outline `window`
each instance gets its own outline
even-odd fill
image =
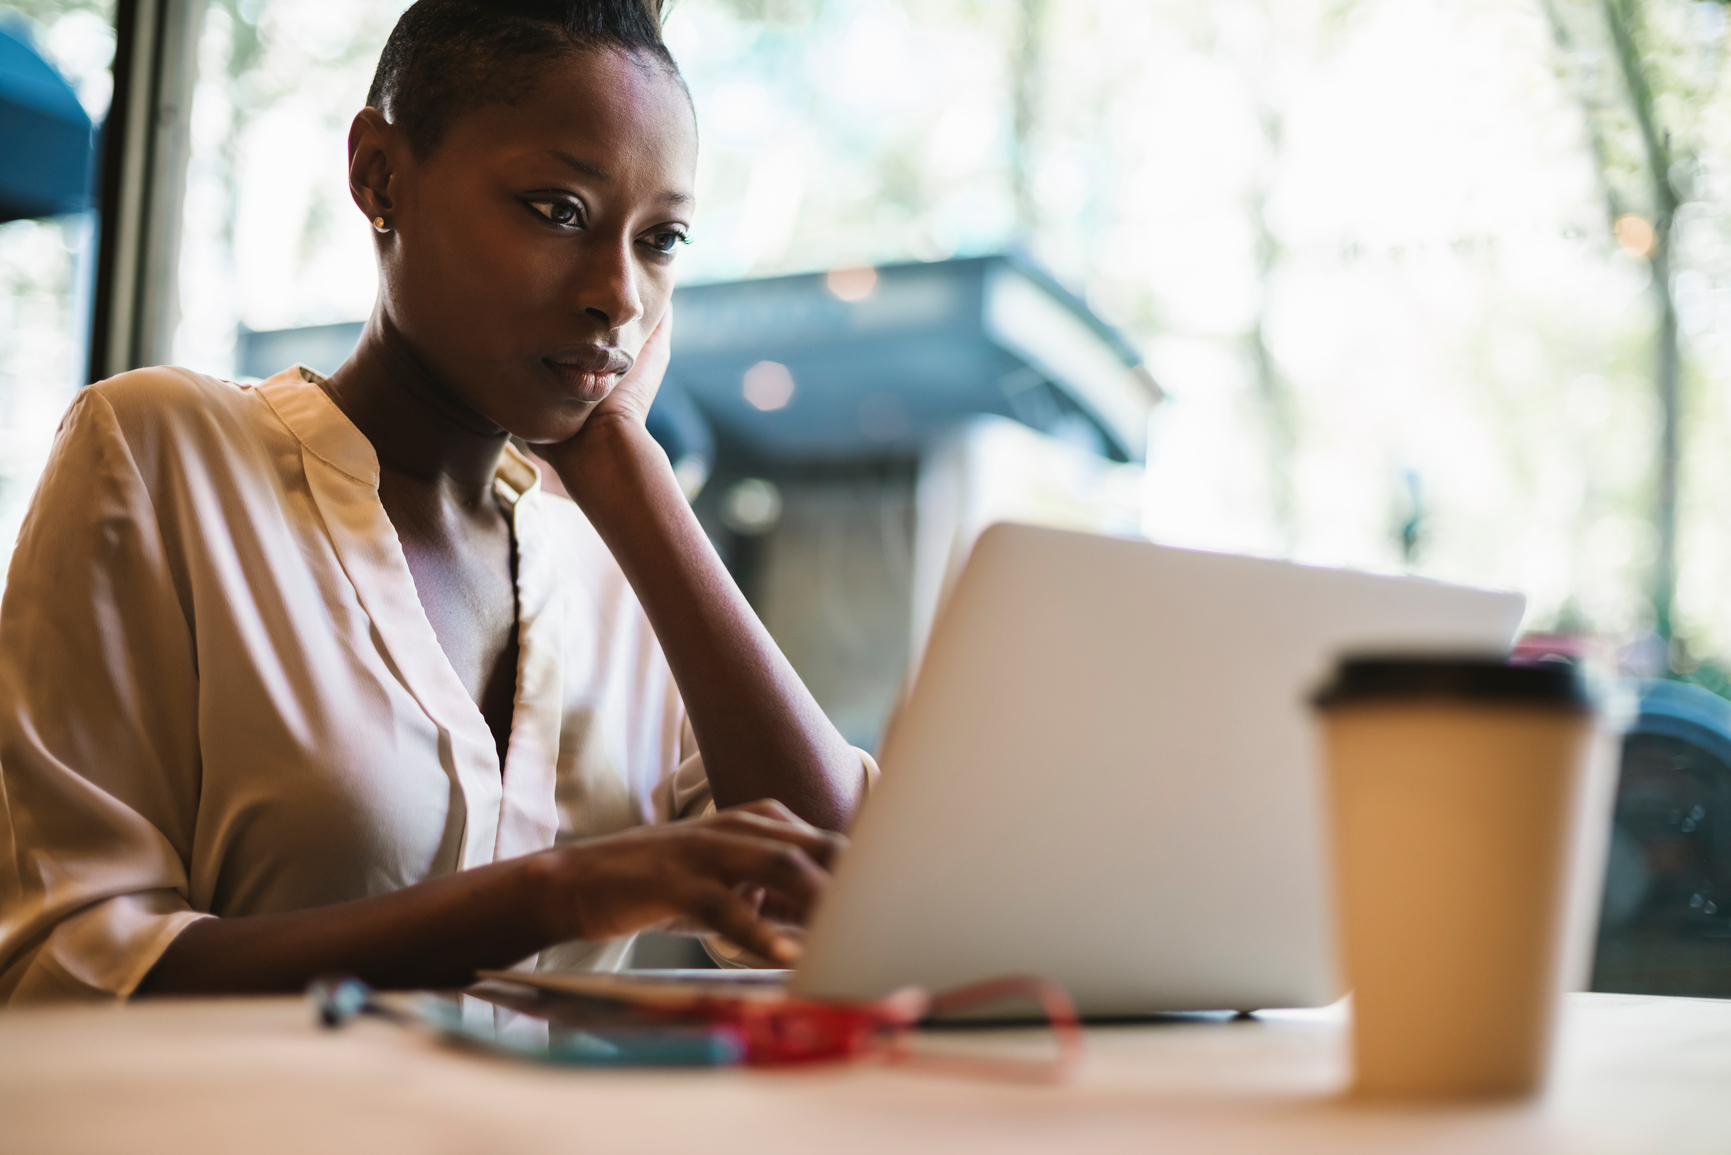
[[[62,413],[85,376],[94,248],[94,213],[62,202],[55,215],[0,222],[0,544],[0,565],[8,557]],[[0,32],[35,52],[61,75],[92,123],[100,123],[107,112],[111,88],[110,67],[114,49],[112,3],[69,0],[26,1],[19,10],[0,9]]]

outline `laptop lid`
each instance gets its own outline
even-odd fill
[[[1382,647],[1505,652],[1523,615],[1522,596],[1003,523],[983,534],[937,623],[913,688],[882,749],[883,778],[859,819],[832,886],[816,914],[792,989],[820,997],[873,998],[908,983],[939,990],[1009,973],[1034,973],[1063,983],[1086,1015],[1317,1005],[1337,998],[1316,742],[1306,697],[1341,651]]]

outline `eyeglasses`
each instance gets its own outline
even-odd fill
[[[569,1000],[538,1001],[526,1013],[522,1003],[493,999],[499,1005],[547,1021],[545,1040],[490,1029],[468,1022],[452,1000],[430,995],[410,1001],[383,1001],[360,979],[345,976],[316,980],[307,990],[321,1024],[334,1029],[364,1014],[420,1029],[465,1047],[563,1065],[598,1066],[776,1066],[873,1059],[892,1064],[952,1073],[1056,1081],[1070,1076],[1082,1057],[1083,1039],[1076,1011],[1066,993],[1054,983],[1032,976],[1008,976],[934,995],[909,987],[868,1003],[834,1003],[791,997],[769,999],[706,995],[682,1005],[633,1007],[625,1024],[615,1015],[589,1016]],[[1053,1045],[1034,1058],[1008,1057],[1000,1047],[962,1049],[921,1045],[934,1037],[921,1027],[1014,1002],[1030,1003],[1040,1011],[1031,1024],[1048,1028]]]

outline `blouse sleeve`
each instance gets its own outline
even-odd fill
[[[199,792],[198,695],[188,591],[178,585],[140,468],[108,401],[93,387],[82,392],[68,412],[17,542],[0,611],[0,1003],[71,997],[124,998],[131,994],[175,935],[202,915],[189,907],[187,866]]]

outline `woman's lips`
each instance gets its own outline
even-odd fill
[[[559,375],[578,398],[592,404],[605,399],[619,378],[631,368],[634,359],[616,347],[608,346],[591,346],[578,349],[564,350],[545,359],[545,363]]]

